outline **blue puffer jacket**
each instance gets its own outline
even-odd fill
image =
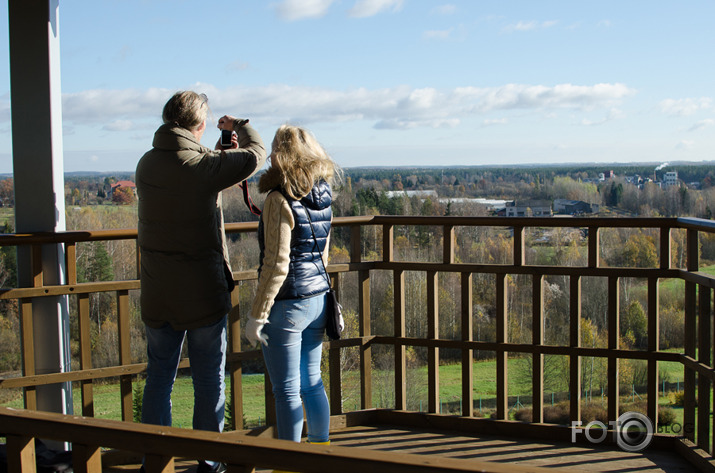
[[[324,252],[331,226],[332,211],[331,207],[332,199],[332,192],[329,184],[324,181],[319,181],[312,189],[308,195],[299,200],[294,200],[282,193],[290,205],[295,222],[291,237],[289,273],[274,300],[294,299],[309,297],[326,292],[330,288],[323,264],[320,260],[320,253]],[[262,218],[259,223],[258,236],[260,252],[260,262],[264,260],[264,234]],[[272,192],[282,192],[278,189]]]

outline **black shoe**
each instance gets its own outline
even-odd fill
[[[213,468],[209,466],[206,462],[200,461],[197,468],[196,473],[225,473],[227,470],[227,466],[223,463],[219,463]]]

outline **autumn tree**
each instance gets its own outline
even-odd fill
[[[642,350],[647,348],[648,337],[647,328],[647,316],[643,307],[638,300],[633,300],[627,307],[621,316],[620,327],[620,333],[623,340],[631,347]]]
[[[119,204],[130,204],[134,202],[135,198],[134,192],[131,188],[127,187],[117,187],[112,194],[112,202]]]
[[[8,178],[0,180],[0,202],[4,205],[14,205],[14,182],[13,178]]]

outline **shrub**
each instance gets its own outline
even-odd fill
[[[663,426],[670,425],[674,423],[676,419],[676,415],[675,410],[671,408],[666,406],[659,406],[658,413],[658,424]]]
[[[545,406],[543,411],[544,413],[544,423],[564,425],[569,425],[570,423],[569,403],[567,402],[561,402],[551,406]],[[532,422],[533,416],[532,407],[515,410],[514,415],[514,419],[523,422]]]
[[[144,383],[140,382],[134,383],[133,392],[133,400],[132,404],[133,408],[133,420],[137,423],[141,423],[142,417],[143,393]]]
[[[606,407],[599,403],[583,403],[581,410],[581,416],[583,424],[587,424],[594,421],[599,421],[606,425],[608,424],[608,413]]]
[[[680,391],[676,392],[670,392],[668,396],[670,401],[670,402],[673,406],[682,407],[684,406],[684,393],[683,391]]]

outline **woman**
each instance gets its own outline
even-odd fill
[[[246,328],[246,337],[254,345],[260,342],[275,396],[278,438],[300,442],[303,423],[303,403],[307,416],[307,435],[309,443],[329,443],[329,405],[321,377],[320,366],[322,347],[326,324],[325,311],[326,292],[330,287],[326,268],[332,213],[331,207],[332,197],[330,183],[341,172],[310,132],[298,127],[285,125],[277,130],[270,155],[271,166],[259,181],[259,190],[267,194],[258,230],[259,246],[261,254],[257,292]]]
[[[204,147],[200,142],[205,131],[208,108],[206,96],[192,91],[182,91],[173,95],[163,109],[163,123],[154,134],[153,147],[139,161],[136,171],[138,198],[138,241],[141,252],[141,314],[146,328],[148,367],[143,399],[142,422],[168,426],[172,424],[171,394],[184,340],[186,336],[195,396],[193,429],[221,432],[224,422],[224,381],[227,313],[232,309],[230,296],[234,283],[228,260],[220,191],[248,178],[264,165],[265,148],[259,135],[245,120],[226,115],[219,120],[219,128],[234,131],[231,148],[214,150]],[[197,472],[212,473],[224,471],[226,467],[218,462],[201,460]]]

